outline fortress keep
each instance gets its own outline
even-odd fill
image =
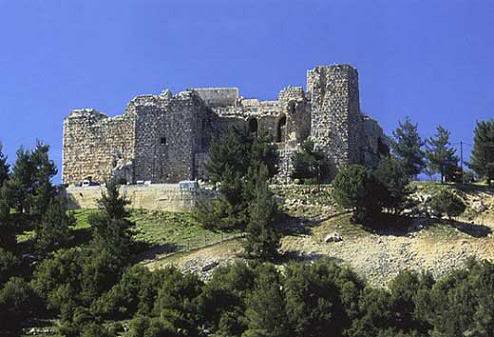
[[[241,97],[237,88],[194,88],[173,95],[168,89],[158,95],[148,95],[138,96],[131,100],[123,114],[115,117],[110,117],[93,109],[76,109],[64,119],[63,180],[67,185],[87,179],[102,182],[115,175],[131,183],[141,180],[156,183],[172,183],[182,180],[203,179],[207,177],[205,166],[209,145],[213,137],[220,136],[231,126],[246,127],[253,133],[266,129],[271,135],[280,153],[279,178],[282,182],[288,180],[291,168],[291,156],[308,137],[325,153],[335,170],[345,164],[360,163],[367,165],[376,165],[381,152],[386,148],[384,135],[379,123],[361,113],[359,99],[358,72],[350,65],[332,65],[328,66],[318,66],[307,72],[307,91],[300,87],[288,87],[280,91],[277,100],[263,101]]]

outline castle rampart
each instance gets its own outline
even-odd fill
[[[168,183],[186,179],[206,178],[207,174],[204,166],[211,139],[220,136],[230,127],[244,127],[253,133],[268,131],[280,150],[280,179],[289,176],[291,168],[291,156],[305,140],[310,139],[324,152],[336,168],[349,163],[360,163],[373,164],[378,156],[379,143],[384,137],[382,130],[376,122],[360,113],[358,74],[354,68],[348,65],[319,66],[307,72],[307,92],[301,87],[286,87],[279,92],[277,100],[248,99],[241,96],[237,88],[204,88],[190,89],[174,95],[168,90],[158,95],[138,96],[131,100],[124,114],[116,117],[110,117],[91,109],[74,110],[64,121],[64,140],[63,181],[68,184],[76,183],[88,178],[102,182],[115,175],[131,182],[141,180],[156,183]]]

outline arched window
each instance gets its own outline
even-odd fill
[[[284,115],[279,119],[278,123],[276,137],[276,142],[283,142],[285,141],[286,127],[286,116]]]
[[[249,118],[248,129],[249,127],[249,132],[253,133],[257,133],[258,129],[258,123],[256,118],[251,118],[250,120]]]

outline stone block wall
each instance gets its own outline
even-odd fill
[[[308,71],[307,81],[308,95],[311,102],[311,135],[315,142],[327,155],[337,167],[350,163],[358,163],[361,157],[360,150],[361,117],[359,102],[358,77],[357,71],[349,65],[337,65],[333,66],[320,66]]]
[[[137,98],[131,103],[135,105],[137,118],[136,123],[136,144],[135,171],[137,180],[148,180],[154,183],[174,182],[194,178],[194,152],[203,152],[208,145],[208,137],[203,137],[209,133],[204,129],[208,124],[208,117],[209,111],[200,98],[194,91],[186,91],[173,96],[146,96]]]
[[[386,140],[383,130],[380,126],[377,121],[367,116],[363,116],[362,123],[362,134],[360,139],[361,143],[361,148],[362,162],[366,165],[370,167],[375,167],[378,163],[380,158],[382,149],[381,150],[382,145]]]
[[[197,92],[207,106],[235,106],[239,97],[239,88],[194,88],[193,90]]]
[[[288,87],[279,92],[279,100],[282,112],[282,114],[278,121],[277,130],[278,139],[281,133],[284,133],[283,141],[287,143],[292,147],[300,144],[310,136],[311,120],[311,112],[309,103],[302,88],[300,87]],[[283,131],[283,123],[285,123],[285,130]],[[281,120],[285,117],[285,121]]]
[[[143,185],[124,185],[120,186],[120,193],[130,201],[129,208],[140,209],[145,209],[166,211],[173,212],[188,212],[192,211],[197,201],[206,198],[214,198],[214,193],[207,190],[201,189],[198,191],[188,191],[180,190],[178,184],[154,184],[149,186]],[[68,207],[71,209],[78,209],[82,208],[91,209],[98,207],[97,201],[101,196],[104,191],[104,187],[100,186],[92,186],[88,187],[70,187],[66,189],[66,197],[68,201]]]
[[[88,178],[97,181],[104,181],[110,178],[112,170],[119,161],[131,161],[134,157],[135,125],[135,116],[131,110],[120,116],[111,118],[92,109],[80,109],[72,112],[64,121],[64,132],[62,174],[64,183],[68,184],[77,183]]]

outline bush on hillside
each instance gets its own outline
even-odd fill
[[[353,220],[357,222],[366,222],[374,218],[380,214],[382,210],[383,200],[385,199],[386,191],[384,186],[375,178],[373,174],[364,167],[360,165],[350,165],[340,170],[333,181],[334,197],[336,202],[343,208],[351,209],[353,213]]]
[[[430,202],[430,206],[433,211],[438,217],[442,217],[443,215],[447,215],[449,219],[456,217],[460,215],[465,211],[466,205],[463,200],[454,193],[448,190],[444,189],[434,195],[433,196]]]

